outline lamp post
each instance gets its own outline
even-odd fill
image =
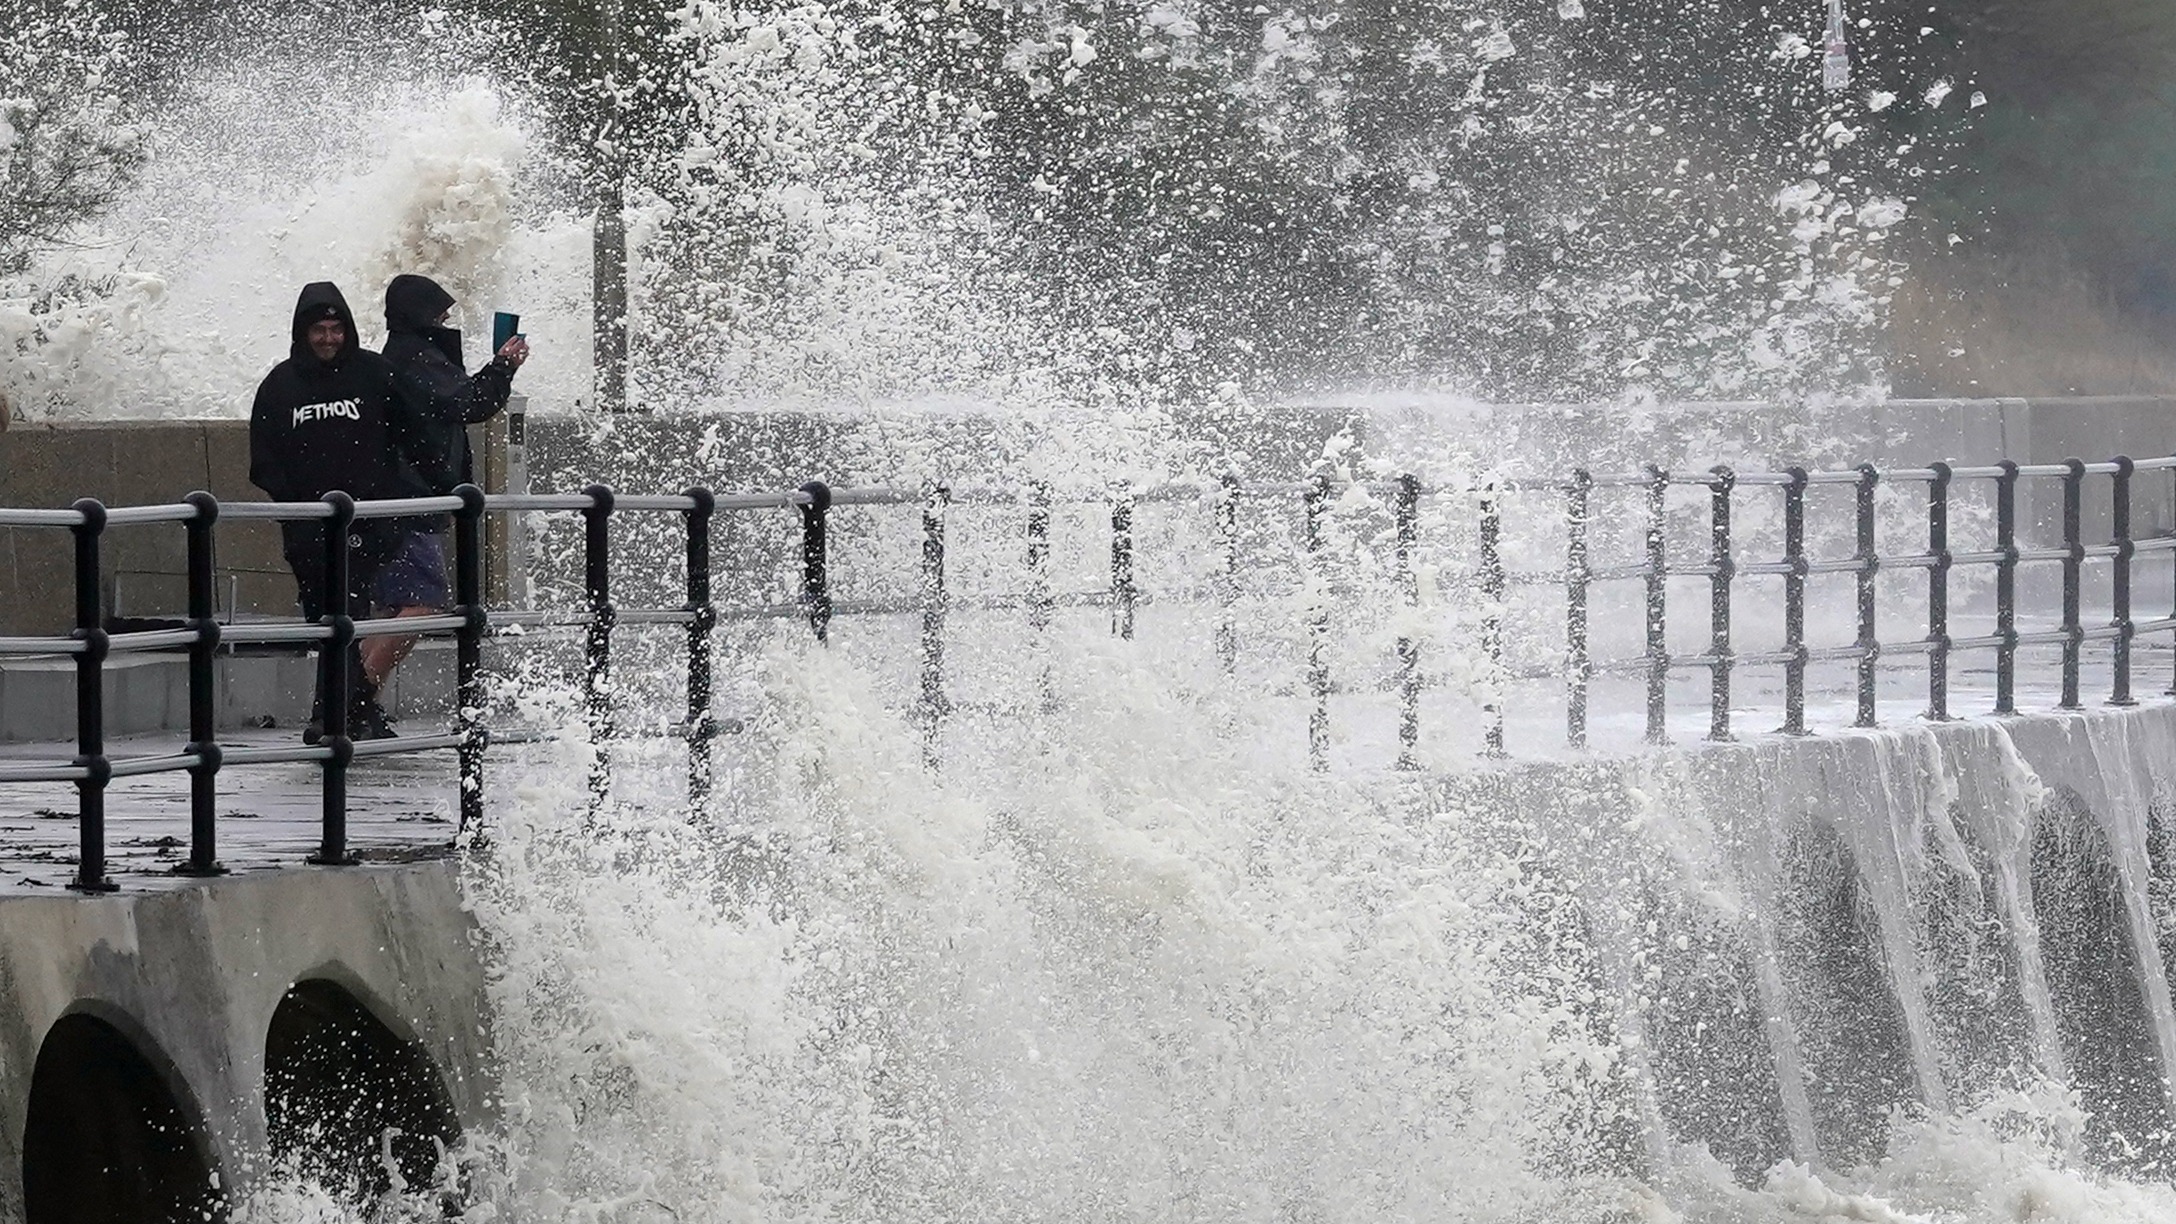
[[[626,129],[622,94],[623,62],[623,29],[621,0],[600,0],[598,51],[601,73],[600,99],[594,136],[595,164],[597,175],[593,223],[593,334],[594,394],[598,410],[615,413],[626,411],[629,344],[628,325],[627,242],[625,219],[625,183],[627,174]]]

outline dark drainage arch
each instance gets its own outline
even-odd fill
[[[402,1040],[347,989],[327,979],[300,981],[283,996],[268,1027],[265,1065],[268,1138],[276,1162],[352,1200],[378,1197],[393,1187],[383,1137],[392,1130],[391,1161],[411,1193],[437,1181],[441,1145],[450,1149],[460,1136],[458,1122],[447,1090],[420,1044]]]
[[[23,1150],[25,1224],[99,1224],[157,1220],[218,1220],[225,1214],[198,1114],[183,1102],[143,1050],[114,1024],[90,1014],[70,1013],[55,1023],[42,1042],[33,1071]]]

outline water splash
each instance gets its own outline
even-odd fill
[[[631,118],[605,145],[627,165],[637,401],[655,406],[960,400],[1033,412],[1057,402],[1103,413],[1200,399],[1225,388],[1257,395],[1360,384],[1454,388],[1493,397],[1862,395],[1880,380],[1876,335],[1898,267],[1889,237],[1907,222],[1929,130],[1891,149],[1866,149],[1888,123],[1916,123],[1924,83],[1885,66],[1884,108],[1821,94],[1805,32],[1785,18],[1619,26],[1475,0],[1438,0],[1421,10],[1345,16],[1155,3],[1108,12],[1029,2],[936,11],[886,1],[754,11],[706,1],[643,19],[621,90]],[[58,257],[43,277],[112,278],[119,307],[96,318],[110,340],[38,347],[40,412],[126,401],[163,411],[227,412],[281,332],[256,305],[315,275],[338,276],[367,300],[388,270],[441,271],[476,311],[505,304],[541,321],[533,390],[566,405],[586,400],[586,230],[598,152],[554,54],[500,80],[463,82],[440,48],[459,43],[460,17],[432,7],[407,16],[431,37],[406,53],[378,27],[228,24],[150,129],[161,167],[105,227],[106,255]]]

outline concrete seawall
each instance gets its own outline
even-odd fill
[[[141,1054],[159,1082],[135,1085],[109,1105],[126,1112],[132,1096],[163,1089],[195,1131],[196,1155],[225,1191],[245,1190],[269,1165],[267,1052],[276,1017],[298,983],[321,983],[320,992],[351,997],[438,1077],[455,1120],[465,1128],[491,1116],[481,971],[469,916],[460,905],[457,863],[441,860],[397,865],[260,872],[161,891],[89,897],[68,894],[0,899],[0,1219],[26,1219],[26,1178],[51,1172],[54,1133],[65,1129],[32,1081],[71,1073],[49,1054],[71,1017],[109,1027]]]
[[[1385,782],[1383,818],[1500,835],[1525,884],[1509,900],[1546,970],[1592,984],[1579,1021],[1624,1055],[1596,1090],[1623,1094],[1650,1136],[1702,1142],[1749,1179],[1784,1157],[1837,1168],[1877,1158],[1896,1111],[1957,1109],[2006,1076],[2033,1073],[2072,1083],[2091,1114],[2086,1139],[2092,1157],[2154,1169],[2176,1154],[2176,1020],[2167,903],[2176,884],[2176,702],[1938,723],[1531,763]],[[371,1152],[384,1124],[446,1139],[494,1118],[484,969],[454,860],[336,869],[294,866],[202,883],[159,882],[111,896],[41,895],[0,898],[0,1220],[147,1219],[150,1189],[196,1188],[195,1211],[250,1188],[277,1159]],[[55,1214],[56,1182],[80,1196],[117,1164],[137,1171],[116,1195],[137,1212]],[[297,1115],[347,1124],[327,1140]]]
[[[2176,1006],[2171,997],[2176,915],[2176,702],[1928,723],[1516,766],[1419,782],[1406,810],[1443,825],[1497,829],[1533,887],[1519,900],[1554,972],[1577,974],[1612,1004],[1586,1019],[1625,1053],[1622,1088],[1649,1135],[1699,1142],[1753,1183],[1779,1159],[1842,1169],[1881,1158],[1895,1116],[1969,1108],[2003,1084],[2043,1077],[2069,1085],[2088,1112],[2083,1148],[2104,1167],[2163,1175],[2176,1161]]]

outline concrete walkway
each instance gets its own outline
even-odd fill
[[[357,760],[349,770],[348,844],[367,861],[385,862],[442,856],[449,851],[457,821],[455,762],[449,750]],[[299,867],[320,842],[320,768],[313,763],[232,767],[219,774],[218,858],[232,873]],[[116,780],[107,791],[107,847],[110,877],[126,892],[169,889],[192,883],[171,870],[187,857],[190,819],[189,774],[176,772]],[[77,787],[66,783],[0,783],[0,897],[53,892],[72,880],[77,860]],[[0,743],[0,762],[70,759],[75,748],[65,743]],[[170,734],[116,739],[107,748],[115,758],[179,751],[182,740]],[[296,731],[232,732],[221,739],[228,746],[268,747],[295,743]]]

